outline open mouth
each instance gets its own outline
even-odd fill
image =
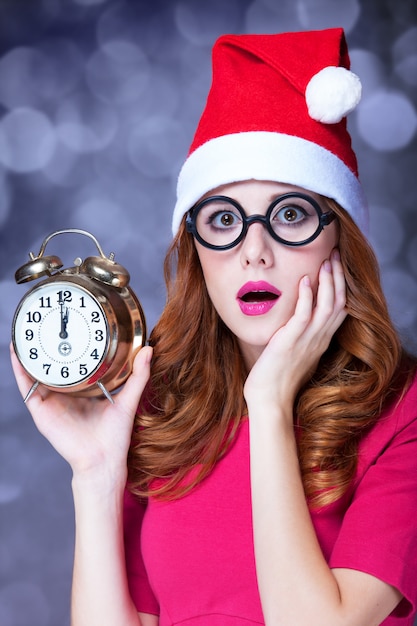
[[[239,297],[243,302],[250,303],[269,301],[273,301],[278,299],[279,294],[274,293],[267,291],[250,291]]]
[[[237,299],[241,312],[247,316],[260,316],[266,314],[274,307],[276,302],[281,297],[281,292],[273,285],[266,281],[249,281],[240,288],[237,294]]]

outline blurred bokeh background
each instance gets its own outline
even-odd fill
[[[380,261],[384,287],[393,318],[408,347],[417,353],[417,3],[413,0],[131,0],[0,0],[0,541],[0,626],[68,626],[74,530],[69,468],[34,428],[15,386],[8,355],[11,322],[15,308],[28,287],[14,283],[14,270],[27,261],[30,250],[37,254],[45,236],[55,230],[72,227],[86,229],[96,236],[107,254],[114,250],[117,261],[130,269],[132,285],[145,308],[149,329],[155,322],[165,301],[161,262],[170,239],[170,224],[178,170],[185,157],[211,81],[210,48],[216,37],[223,32],[258,33],[343,26],[347,33],[353,70],[361,76],[364,88],[362,103],[348,122],[359,159],[361,178],[369,199],[371,218],[370,238]],[[90,239],[67,234],[51,241],[46,252],[59,255],[67,266],[77,257],[96,254]]]

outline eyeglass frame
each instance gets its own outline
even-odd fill
[[[191,233],[200,244],[209,249],[223,251],[235,247],[243,240],[246,235],[250,225],[256,222],[260,222],[275,241],[287,246],[296,247],[307,245],[316,239],[320,234],[325,226],[329,225],[337,216],[333,211],[324,212],[317,201],[312,197],[301,192],[288,192],[277,197],[269,206],[265,215],[257,214],[247,216],[242,206],[235,200],[227,196],[219,195],[210,196],[200,201],[189,210],[186,217],[186,230]],[[282,201],[292,197],[300,198],[310,203],[315,210],[319,219],[319,221],[316,231],[308,238],[299,242],[291,242],[283,239],[276,234],[271,225],[269,218],[274,208]],[[198,232],[196,225],[196,219],[199,212],[204,206],[213,200],[226,201],[236,208],[242,217],[242,229],[240,234],[235,240],[228,244],[218,246],[207,242],[202,238]]]

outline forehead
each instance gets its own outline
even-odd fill
[[[213,195],[222,195],[227,196],[237,201],[243,205],[263,206],[270,203],[278,196],[290,192],[299,192],[307,194],[319,202],[323,199],[319,195],[304,188],[292,185],[271,181],[249,180],[231,183],[219,186],[206,193],[200,200],[202,200]]]

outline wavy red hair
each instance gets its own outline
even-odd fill
[[[129,457],[129,486],[136,495],[176,498],[190,490],[209,473],[220,457],[225,454],[246,411],[243,395],[243,385],[247,374],[237,341],[218,316],[209,298],[192,236],[186,232],[183,223],[165,258],[165,276],[167,287],[167,304],[149,340],[154,347],[151,379],[138,412]],[[366,239],[347,213],[332,201],[323,199],[337,215],[340,231],[339,249],[346,276],[348,315],[319,364],[314,376],[299,393],[295,407],[296,422],[299,434],[299,459],[306,495],[312,507],[321,507],[343,496],[351,483],[356,467],[358,442],[377,420],[384,405],[406,388],[416,367],[415,360],[405,354],[390,318],[381,285],[377,260]]]

